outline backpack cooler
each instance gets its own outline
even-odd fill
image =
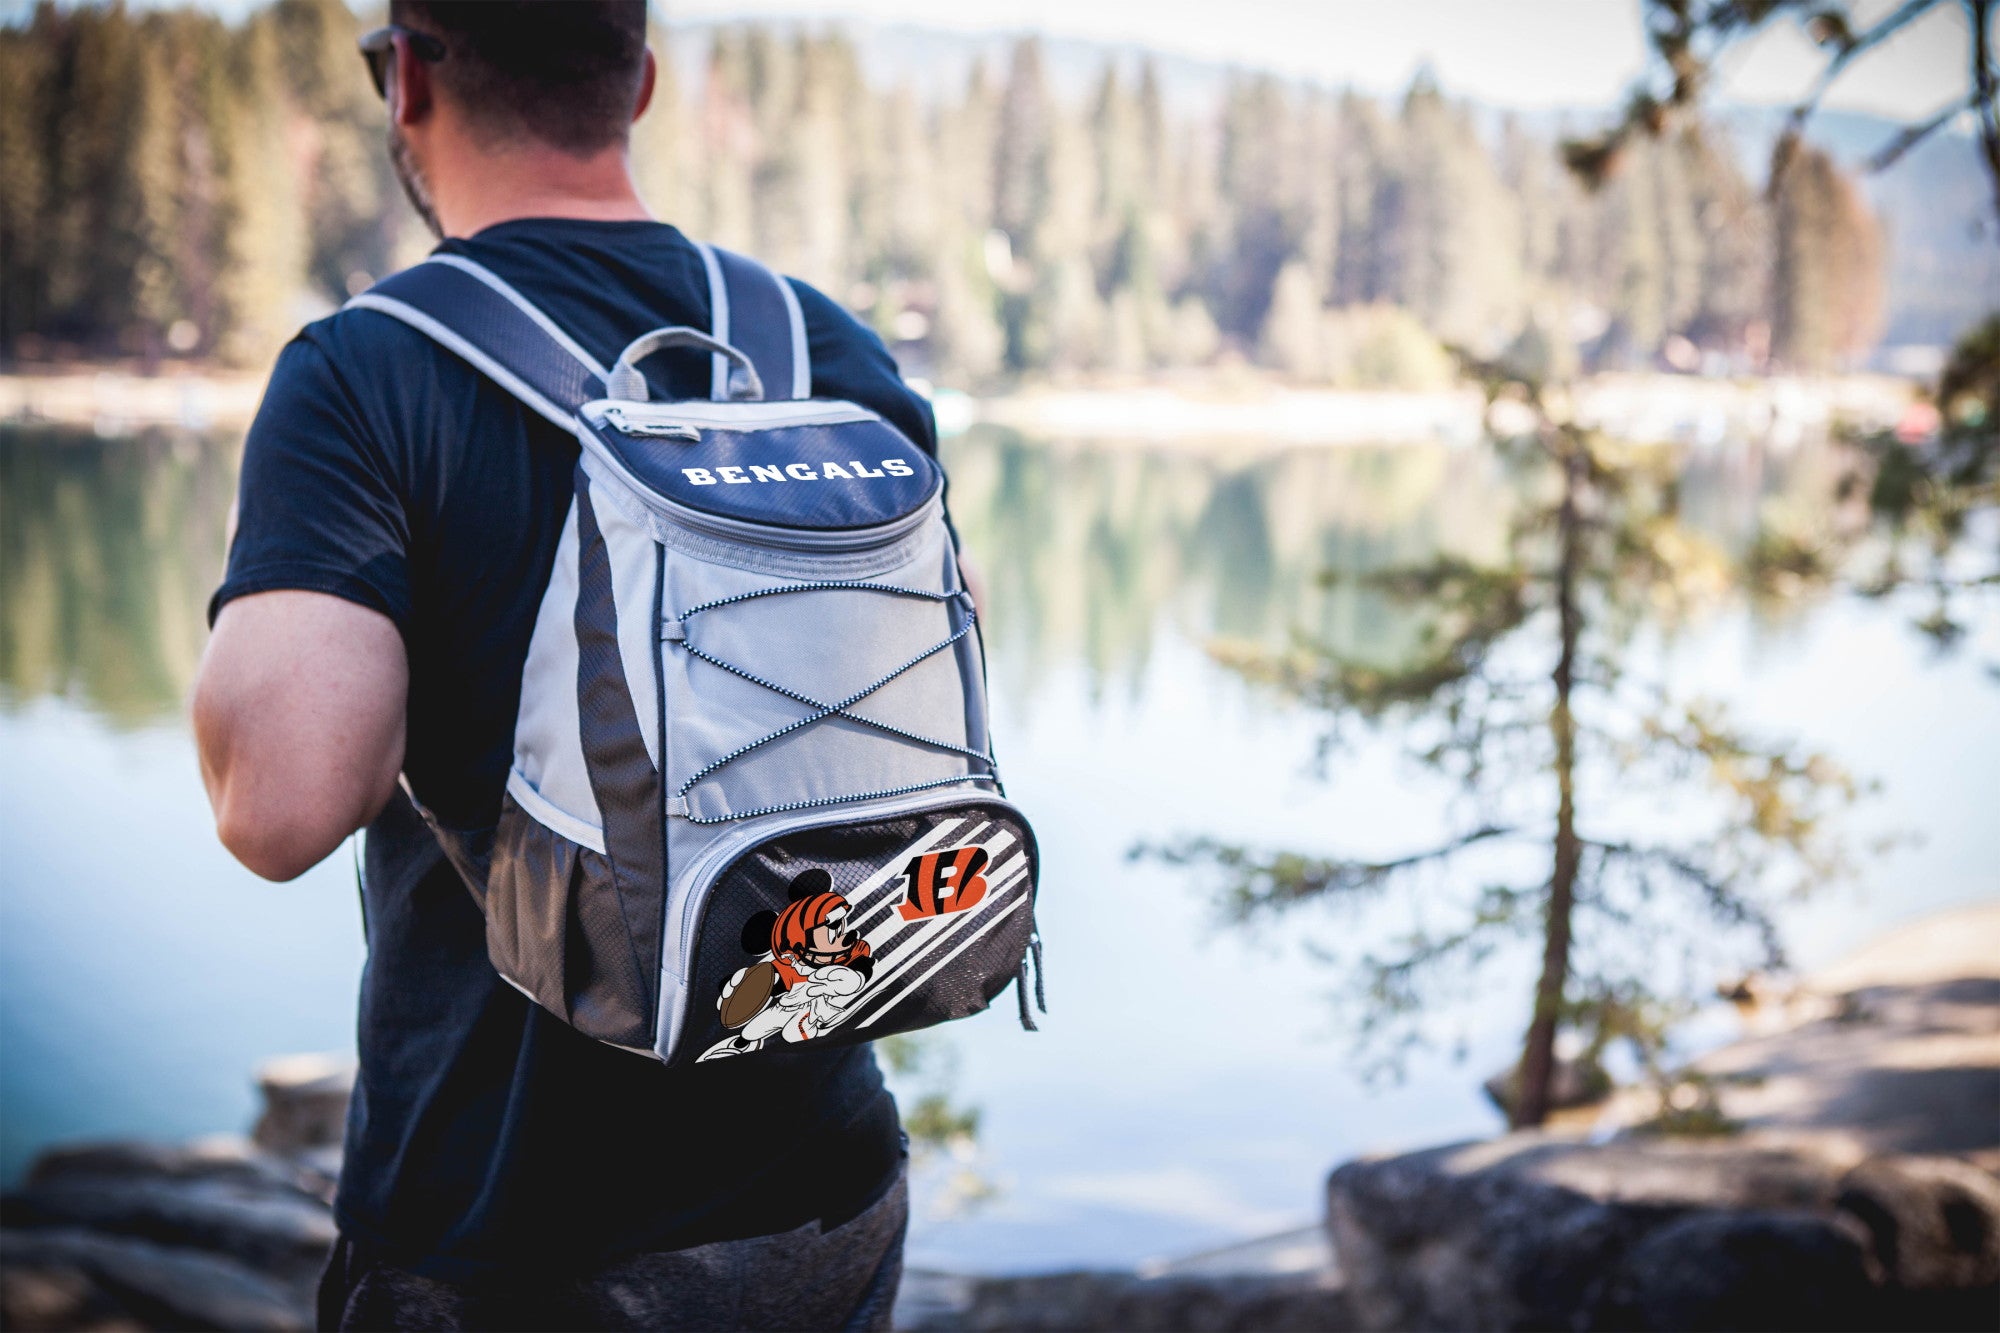
[[[753,260],[704,246],[713,328],[664,327],[635,340],[608,370],[491,271],[457,256],[433,256],[350,301],[413,325],[581,442],[574,493],[525,664],[512,767],[496,826],[468,832],[425,818],[484,910],[490,960],[508,982],[589,1037],[674,1064],[868,1040],[976,1013],[1016,980],[1024,1026],[1038,868],[1034,834],[1001,788],[988,733],[983,654],[933,459],[880,416],[851,402],[813,399],[804,319],[789,284]],[[639,362],[672,347],[711,358],[709,399],[651,402]]]

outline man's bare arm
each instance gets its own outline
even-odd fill
[[[202,770],[222,843],[250,870],[273,881],[293,879],[326,856],[382,809],[395,787],[404,756],[408,668],[401,636],[389,617],[325,593],[286,590],[252,594],[227,603],[217,620],[197,681],[192,711]]]

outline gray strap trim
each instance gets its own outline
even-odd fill
[[[809,349],[803,313],[791,282],[781,275],[773,274],[785,302],[790,324],[792,347],[792,382],[789,397],[798,400],[811,398],[811,371]]]
[[[452,255],[436,255],[423,262],[447,265],[470,274],[505,298],[538,325],[560,345],[601,379],[606,376],[607,369],[542,311],[514,288],[489,270],[473,261]]]
[[[809,343],[802,309],[790,281],[748,256],[695,242],[704,264],[712,307],[711,334],[720,342],[743,349],[757,365],[768,396],[803,400],[812,394]],[[729,400],[730,367],[718,357],[712,364],[711,399]],[[744,323],[753,310],[756,319]]]
[[[466,360],[536,412],[566,430],[575,430],[575,418],[522,380],[506,367],[437,319],[399,300],[370,293],[362,293],[347,301],[347,308],[371,309],[402,321],[424,333]]]
[[[552,831],[601,855],[605,852],[603,830],[558,808],[541,795],[517,769],[510,769],[505,790],[513,796],[523,812]]]
[[[694,242],[702,258],[707,277],[711,304],[711,335],[724,345],[730,343],[730,313],[727,286],[714,250],[704,242]],[[729,361],[718,353],[712,359],[711,398],[720,401],[728,399]]]

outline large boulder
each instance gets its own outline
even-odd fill
[[[1992,1181],[1970,1166],[1889,1158],[1849,1172],[1842,1161],[1812,1152],[1722,1141],[1633,1141],[1593,1144],[1525,1134],[1490,1142],[1347,1164],[1328,1179],[1327,1221],[1355,1319],[1369,1329],[1992,1327],[1988,1247],[2000,1229]]]
[[[2000,1181],[1965,1161],[1943,1157],[1890,1156],[1865,1162],[1842,1179],[1836,1203],[1842,1214],[1857,1221],[1865,1232],[1874,1275],[1909,1318],[1906,1327],[2000,1327]]]
[[[104,1144],[51,1152],[37,1161],[20,1190],[0,1198],[0,1216],[9,1228],[75,1228],[222,1254],[288,1284],[311,1284],[337,1232],[328,1206],[287,1162],[264,1155],[239,1141],[226,1140],[185,1148],[140,1144]]]
[[[0,1201],[0,1327],[12,1329],[123,1328],[293,1329],[311,1326],[315,1279],[336,1231],[319,1176],[292,1159],[270,1156],[245,1140],[224,1138],[183,1146],[111,1142],[53,1150],[37,1160],[20,1187]]]
[[[287,1331],[311,1327],[310,1306],[293,1291],[229,1257],[127,1237],[70,1228],[26,1230],[0,1229],[0,1327],[27,1333],[43,1330],[177,1328]]]

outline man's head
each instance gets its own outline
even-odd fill
[[[647,0],[392,0],[389,17],[395,29],[414,31],[436,42],[394,37],[379,60],[390,108],[390,153],[412,202],[440,235],[438,193],[450,186],[440,177],[485,170],[467,160],[554,155],[541,176],[570,174],[565,157],[581,167],[623,154],[632,122],[650,99],[654,70],[646,44]]]

